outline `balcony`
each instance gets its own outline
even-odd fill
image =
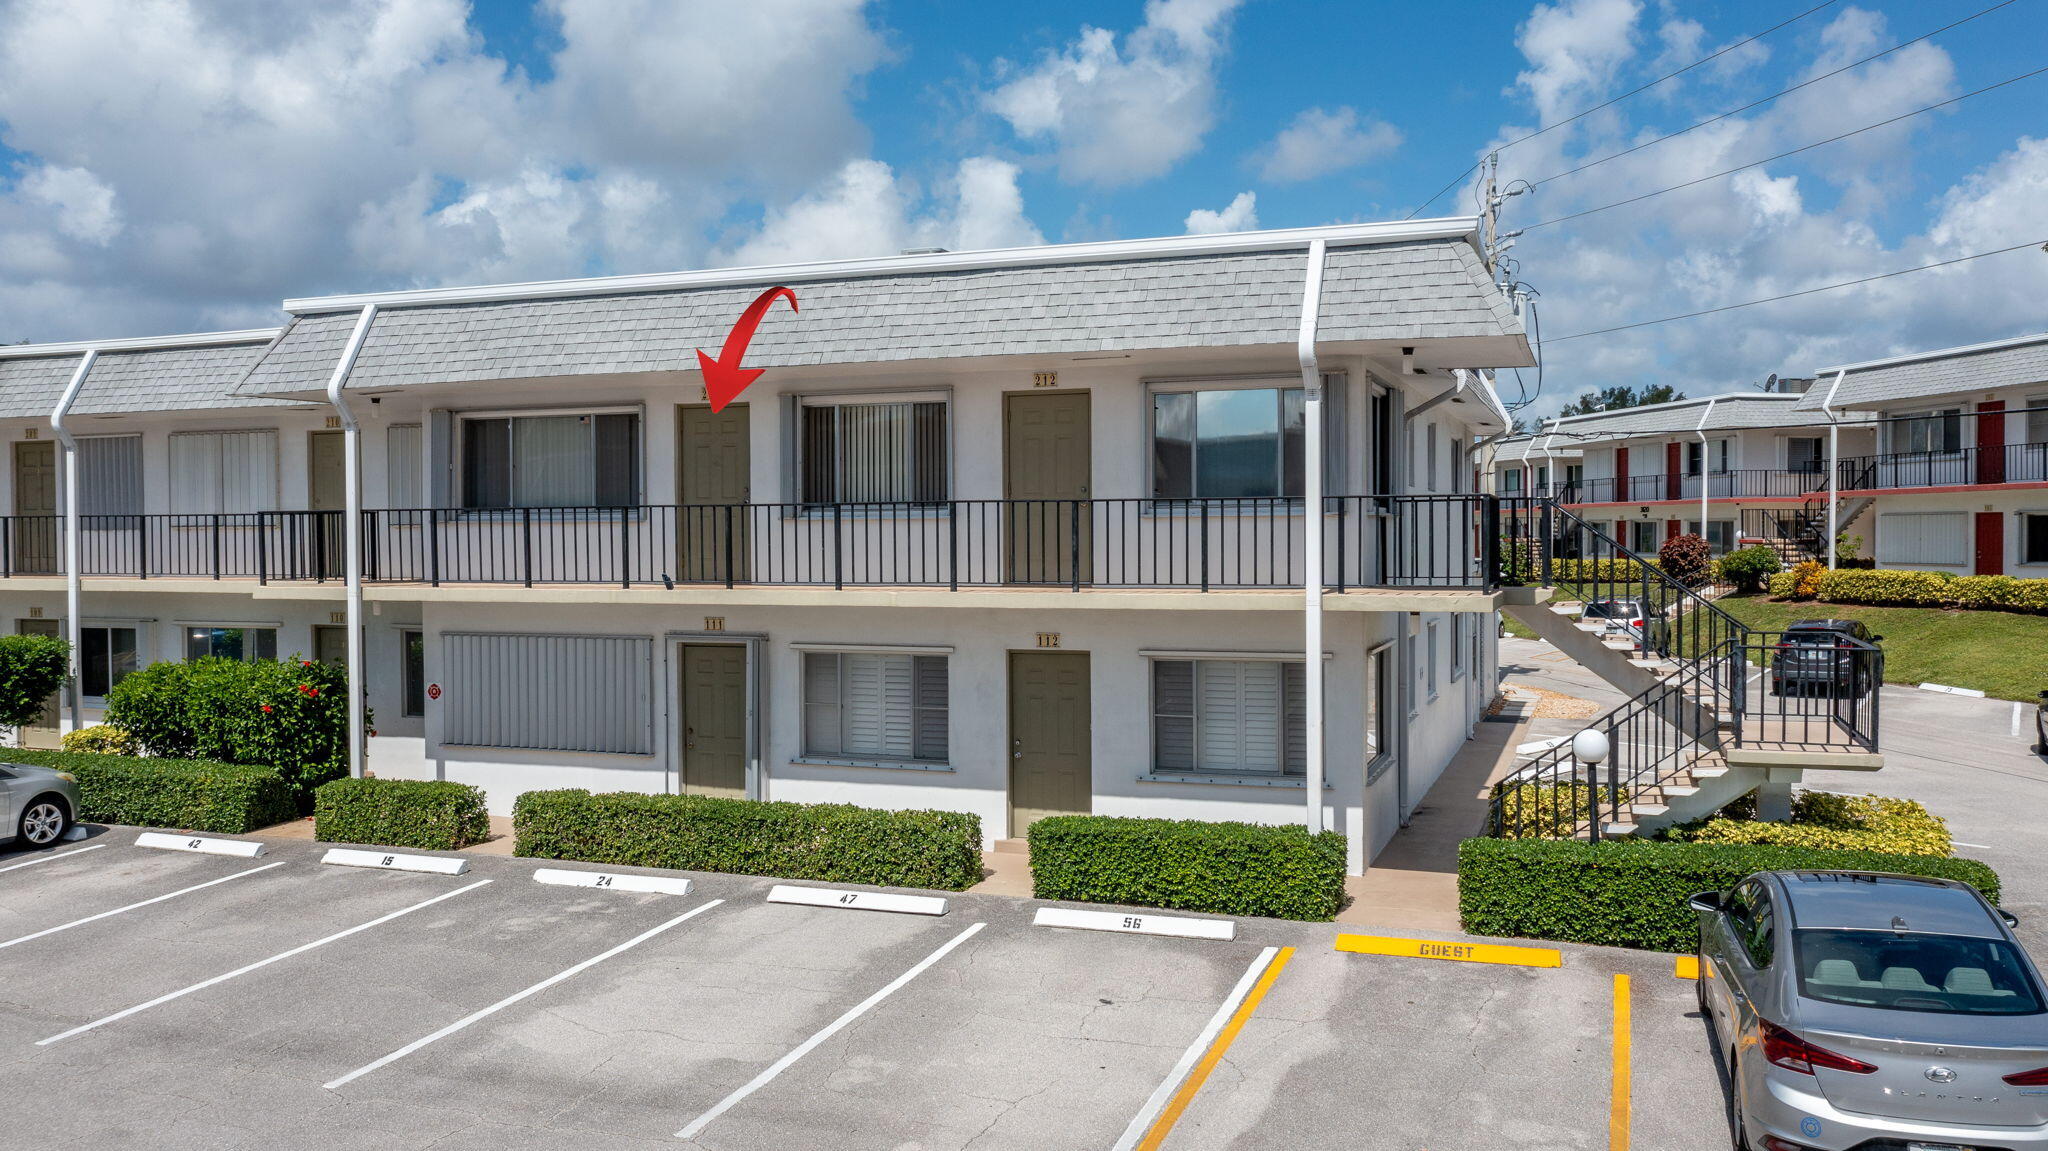
[[[1191,499],[964,500],[926,503],[776,504],[480,509],[382,509],[363,512],[363,579],[384,585],[608,586],[622,588],[715,587],[1117,589],[1213,591],[1300,588],[1306,574],[1306,518],[1298,499],[1209,498]],[[336,583],[345,576],[343,513],[282,511],[246,514],[81,516],[80,572],[90,578]],[[1374,589],[1492,590],[1495,500],[1487,495],[1327,496],[1323,518],[1324,584],[1332,592]],[[0,578],[62,575],[64,520],[54,516],[0,516]]]
[[[1840,461],[1843,491],[1856,491],[1955,486],[2048,483],[2048,443],[2028,443],[1914,452],[1900,452],[1844,458]]]
[[[1699,500],[1703,480],[1708,498],[1801,498],[1825,487],[1825,466],[1812,470],[1739,469],[1702,476],[1660,474],[1586,480],[1558,491],[1558,499],[1569,504],[1622,503]]]

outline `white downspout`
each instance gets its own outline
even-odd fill
[[[1705,429],[1717,398],[1709,398],[1696,426],[1695,433],[1700,443],[1702,451],[1701,467],[1700,520],[1700,537],[1705,541],[1709,534],[1709,508],[1711,472],[1711,461],[1707,436]]]
[[[344,386],[376,315],[378,305],[366,304],[363,309],[327,384],[327,397],[343,425],[345,449],[345,535],[348,722],[348,763],[350,777],[363,777],[366,739],[363,634],[362,546],[361,531],[362,505],[360,455],[360,427],[345,397]]]
[[[1836,541],[1839,530],[1838,523],[1839,471],[1838,448],[1839,424],[1832,406],[1836,393],[1846,374],[1846,369],[1838,371],[1821,406],[1823,412],[1829,422],[1829,459],[1826,480],[1828,487],[1828,531],[1825,543],[1828,569],[1833,570],[1836,566]]]
[[[97,349],[89,348],[82,353],[80,361],[50,417],[51,426],[59,441],[63,457],[62,470],[63,531],[64,537],[63,559],[66,581],[65,639],[69,648],[64,699],[69,726],[61,730],[74,731],[82,728],[82,687],[79,675],[79,654],[82,642],[81,602],[82,598],[80,510],[76,440],[65,423],[96,360]]]
[[[1304,644],[1306,828],[1311,835],[1324,831],[1323,791],[1325,772],[1324,733],[1323,599],[1324,589],[1324,448],[1323,439],[1324,405],[1323,385],[1315,349],[1326,246],[1321,238],[1309,242],[1297,351],[1304,393],[1304,507],[1305,515]]]

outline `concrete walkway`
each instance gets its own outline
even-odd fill
[[[1413,812],[1408,825],[1400,829],[1363,876],[1351,876],[1345,884],[1351,902],[1337,917],[1337,923],[1425,931],[1458,931],[1457,851],[1459,843],[1484,832],[1489,784],[1513,768],[1514,748],[1527,728],[1522,723],[1482,722]]]

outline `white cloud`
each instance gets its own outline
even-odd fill
[[[7,147],[27,158],[12,174],[0,170],[0,338],[123,335],[274,318],[276,300],[317,291],[687,267],[705,256],[705,233],[738,205],[785,198],[830,176],[867,149],[852,99],[887,51],[860,0],[549,0],[543,11],[560,35],[546,80],[537,81],[486,49],[463,0],[340,0],[316,6],[180,0],[0,0],[0,122]]]
[[[1144,23],[1118,43],[1114,31],[1086,26],[1071,44],[1020,70],[1001,61],[997,68],[1006,81],[983,96],[984,107],[1006,121],[1021,139],[1052,144],[1061,176],[1069,181],[1111,186],[1128,184],[1159,176],[1199,147],[1215,119],[1216,72],[1229,19],[1241,0],[1147,0]]]
[[[1373,117],[1362,117],[1353,107],[1346,106],[1330,111],[1319,107],[1306,109],[1264,149],[1259,169],[1262,180],[1279,183],[1302,181],[1357,166],[1394,150],[1402,142],[1402,134],[1392,125]]]
[[[1517,85],[1529,93],[1545,125],[1577,112],[1593,96],[1604,91],[1620,66],[1634,54],[1637,19],[1641,9],[1636,0],[1564,0],[1554,5],[1538,3],[1519,30],[1517,44],[1532,67],[1517,75]]]
[[[822,186],[769,213],[758,233],[731,252],[714,257],[715,263],[747,265],[892,255],[908,248],[937,247],[957,250],[1042,244],[1042,237],[1024,214],[1016,165],[983,156],[962,161],[941,196],[925,196],[915,185],[899,179],[889,165],[868,158],[849,162]]]
[[[63,235],[104,248],[121,231],[122,221],[114,190],[85,168],[43,166],[35,168],[20,180],[18,187],[22,196],[53,208],[56,227]]]
[[[1195,209],[1185,219],[1186,234],[1214,234],[1258,229],[1256,195],[1251,190],[1238,194],[1223,210]]]

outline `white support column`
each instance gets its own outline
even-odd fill
[[[1324,399],[1323,384],[1315,349],[1325,257],[1325,241],[1318,239],[1309,242],[1302,309],[1297,350],[1304,394],[1304,530],[1305,534],[1304,645],[1306,829],[1312,834],[1324,831],[1323,786],[1325,777],[1323,596],[1324,592]]]
[[[1828,569],[1833,570],[1836,566],[1839,506],[1839,425],[1832,406],[1836,393],[1846,374],[1846,369],[1837,372],[1821,408],[1829,421],[1828,470],[1825,480],[1828,490],[1827,534],[1825,542]]]
[[[344,394],[345,383],[374,320],[378,305],[366,304],[363,309],[327,384],[328,401],[335,409],[344,429],[345,457],[345,536],[348,723],[348,762],[351,777],[363,776],[366,738],[363,633],[362,542],[362,504],[360,427]]]
[[[1706,430],[1717,397],[1708,400],[1695,429],[1702,451],[1700,482],[1700,537],[1704,540],[1709,540],[1710,486],[1712,461]]]
[[[62,458],[63,562],[66,579],[66,602],[64,636],[68,646],[67,666],[68,674],[63,692],[64,704],[59,730],[67,732],[83,728],[79,656],[82,640],[82,591],[79,474],[76,438],[65,423],[96,360],[97,348],[89,348],[81,353],[81,359],[51,415],[50,423],[59,441]]]

